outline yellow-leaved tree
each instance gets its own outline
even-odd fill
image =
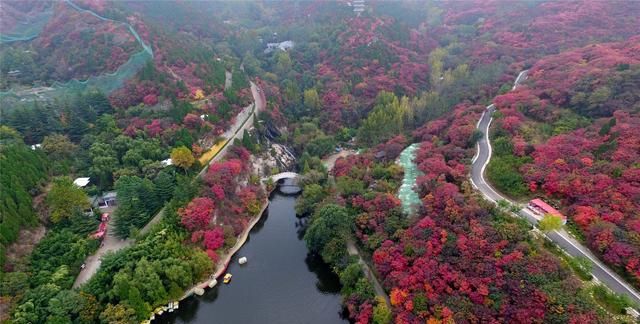
[[[191,167],[195,161],[195,159],[190,149],[184,146],[172,149],[171,155],[171,159],[174,164],[179,167],[185,170],[185,171]]]

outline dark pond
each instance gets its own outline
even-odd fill
[[[243,247],[233,258],[228,270],[233,276],[231,283],[227,285],[220,283],[212,289],[207,290],[203,296],[189,298],[180,302],[180,309],[173,313],[167,313],[156,320],[155,323],[261,323],[349,323],[344,317],[339,292],[340,288],[339,279],[319,257],[310,255],[302,239],[306,218],[296,218],[294,206],[296,197],[292,192],[297,192],[288,179],[283,185],[271,195],[269,208],[250,233],[250,237]],[[237,259],[244,256],[248,258],[246,265],[239,265]]]

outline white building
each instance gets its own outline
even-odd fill
[[[172,165],[173,165],[172,159],[170,158],[162,161],[161,162],[162,166],[165,167]]]
[[[279,49],[283,51],[287,51],[294,47],[295,43],[291,40],[287,40],[279,43],[267,43],[267,47],[264,52],[265,53],[269,53],[275,50],[275,49]]]
[[[117,205],[117,194],[115,191],[105,192],[102,196],[99,196],[91,197],[90,200],[92,207],[103,208],[113,207]]]
[[[75,179],[73,182],[73,184],[80,188],[84,188],[85,187],[89,184],[90,180],[90,178],[88,177],[82,177]]]

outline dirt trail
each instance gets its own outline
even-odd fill
[[[73,285],[73,289],[80,286],[90,279],[97,271],[101,263],[102,256],[111,251],[117,251],[132,244],[133,240],[129,239],[123,240],[115,236],[115,230],[113,227],[113,219],[107,223],[107,233],[99,249],[85,260],[85,266],[78,275]],[[106,208],[100,210],[103,212],[109,213],[112,215],[116,208]]]
[[[7,246],[5,254],[6,260],[5,264],[12,265],[16,265],[22,262],[27,262],[25,258],[29,256],[35,247],[46,234],[46,228],[43,224],[47,222],[49,215],[46,203],[46,197],[52,186],[52,182],[50,182],[43,188],[42,192],[33,198],[32,203],[33,208],[38,216],[39,222],[37,226],[33,227],[22,228],[19,232],[18,239],[14,242]]]
[[[15,242],[8,246],[5,254],[6,260],[5,264],[11,265],[15,265],[24,260],[28,256],[29,256],[37,244],[46,234],[46,228],[42,225],[38,225],[37,227],[27,228],[20,230],[18,239]]]
[[[231,88],[232,84],[232,73],[226,70],[225,71],[225,79],[224,90],[227,90]]]
[[[356,154],[358,153],[354,150],[347,149],[331,155],[323,159],[322,161],[324,165],[327,169],[328,171],[332,170],[337,160],[342,157],[346,157],[350,155]]]
[[[364,274],[367,279],[372,283],[376,296],[383,297],[386,302],[387,307],[391,308],[391,305],[389,297],[386,293],[378,279],[367,263],[363,260],[359,251],[354,242],[350,240],[346,241],[347,249],[349,255],[358,257],[358,262],[361,266]]]

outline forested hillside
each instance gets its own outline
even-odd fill
[[[3,42],[0,46],[0,71],[4,76],[10,71],[18,71],[19,75],[9,78],[2,78],[1,86],[3,91],[15,84],[30,85],[35,82],[44,85],[51,85],[54,81],[65,82],[73,79],[84,80],[103,73],[113,73],[135,53],[142,50],[126,26],[113,22],[101,20],[85,12],[80,12],[62,1],[49,3],[50,6],[38,5],[43,12],[49,10],[53,14],[40,17],[44,26],[33,40],[24,42]],[[10,21],[9,16],[24,4],[18,1],[9,1],[4,4],[1,15]],[[29,23],[29,18],[22,18],[27,21],[16,21],[13,27],[7,26],[8,30],[20,28]],[[40,16],[41,12],[29,12],[29,16]]]
[[[77,2],[78,9],[65,2],[55,2],[50,5],[13,3],[3,7],[3,15],[15,6],[31,18],[50,9],[51,14],[34,39],[2,43],[0,61],[3,87],[15,86],[31,87],[113,74],[118,75],[131,56],[143,50],[124,22],[128,22],[144,41],[152,44],[155,56],[122,82],[123,86],[110,93],[91,87],[81,88],[53,85],[65,89],[63,96],[38,95],[19,101],[11,94],[4,96],[1,110],[2,140],[0,144],[1,194],[1,246],[3,270],[0,276],[3,316],[11,315],[16,322],[40,323],[54,321],[96,322],[104,310],[104,322],[118,317],[128,295],[118,296],[113,305],[123,301],[111,316],[101,293],[110,291],[111,283],[102,283],[92,295],[71,288],[87,257],[99,248],[101,242],[94,237],[100,221],[100,210],[94,207],[94,213],[86,213],[90,201],[112,190],[118,194],[119,208],[112,216],[111,235],[132,239],[171,198],[178,199],[173,212],[187,202],[193,193],[193,177],[220,148],[217,144],[227,140],[221,135],[236,122],[238,112],[250,103],[249,82],[232,51],[223,53],[200,41],[115,4]],[[168,295],[141,296],[148,303],[126,307],[136,311],[129,320],[146,318],[152,306],[180,296],[190,285],[206,276],[211,269],[217,246],[212,248],[210,234],[206,234],[203,248],[182,246],[185,230],[177,230],[163,243],[174,247],[172,254],[189,275],[185,278],[182,268],[171,267],[173,286],[167,287]],[[260,195],[255,188],[247,188],[238,196],[229,193],[228,198],[254,212]],[[137,262],[136,253],[145,253],[151,262],[155,254],[165,268],[169,262],[165,257],[170,249],[147,250],[141,245],[121,256]],[[247,223],[231,217],[223,235],[230,239]],[[41,229],[44,236],[15,243],[22,231]],[[5,263],[5,253],[13,242],[22,252],[9,264]],[[90,177],[90,185],[82,191],[70,182],[77,177]],[[9,79],[4,77],[16,69],[21,72]],[[114,21],[99,19],[85,9],[102,16]],[[32,200],[37,198],[39,210],[34,210]],[[229,85],[225,88],[227,72],[231,75]],[[162,163],[173,158],[174,166]]]
[[[634,175],[638,170],[638,140],[636,131],[640,106],[636,88],[640,85],[638,52],[640,41],[636,36],[627,41],[592,45],[545,58],[535,63],[530,70],[531,75],[527,85],[511,93],[495,98],[502,116],[496,122],[496,140],[504,144],[504,151],[494,167],[507,170],[511,176],[504,177],[495,184],[514,195],[544,195],[558,200],[571,219],[571,223],[593,250],[634,282],[638,283],[638,256],[637,231],[634,227],[640,187]]]
[[[146,320],[158,308],[178,299],[225,264],[228,254],[262,211],[275,184],[266,178],[281,171],[297,171],[302,190],[295,211],[309,217],[296,229],[311,253],[321,256],[339,278],[347,318],[356,323],[590,323],[633,322],[625,308],[638,306],[593,280],[590,261],[572,257],[542,237],[543,233],[512,213],[517,207],[486,202],[468,179],[482,133],[476,125],[492,102],[496,108],[489,134],[493,152],[485,175],[499,193],[520,203],[540,196],[568,216],[567,230],[631,285],[640,288],[640,94],[640,6],[631,1],[367,1],[357,12],[354,2],[303,1],[299,2],[114,1],[84,0],[68,2],[7,2],[0,9],[3,38],[0,47],[0,248],[0,307],[14,323],[75,322],[132,323]],[[95,232],[105,226],[98,207],[89,213],[89,199],[114,192],[118,200],[108,231],[121,246],[104,255],[93,277],[73,286],[90,255],[103,250]],[[414,211],[404,212],[398,193],[405,175],[397,156],[411,144],[419,145],[414,161],[420,173],[413,187],[420,200]],[[41,226],[44,236],[27,245],[27,254],[8,264],[3,256],[22,231]],[[285,150],[298,157],[293,166],[274,161]],[[114,81],[109,88],[89,82],[62,84],[73,79]],[[76,177],[90,177],[90,184],[81,189],[71,183]],[[528,78],[516,88],[513,80],[524,69]],[[321,160],[335,153],[343,155],[334,164]]]
[[[39,220],[33,208],[32,196],[38,193],[46,179],[49,165],[44,154],[30,150],[19,138],[17,134],[2,126],[0,130],[2,137],[0,145],[0,182],[0,213],[1,217],[0,230],[0,266],[5,264],[5,248],[17,239],[20,228],[25,226],[37,224]]]
[[[428,321],[483,322],[497,321],[516,322],[540,322],[603,321],[585,297],[588,292],[553,255],[543,249],[540,242],[531,238],[524,223],[508,216],[502,211],[491,207],[480,201],[465,181],[465,164],[456,164],[471,156],[470,150],[462,150],[448,138],[445,145],[434,145],[432,139],[436,136],[445,139],[448,129],[434,130],[436,121],[428,124],[422,132],[423,140],[417,159],[421,160],[420,169],[426,175],[420,179],[420,194],[423,198],[419,214],[414,218],[403,221],[397,198],[388,195],[379,184],[378,162],[370,155],[351,157],[341,162],[334,174],[339,182],[351,181],[352,185],[339,186],[339,194],[345,200],[346,206],[356,214],[355,231],[363,246],[372,252],[372,261],[390,293],[394,321],[401,323],[411,323]],[[372,309],[372,300],[352,295],[349,301],[357,320],[361,322],[378,321],[379,305]],[[376,194],[353,192],[354,182],[362,183],[362,188],[375,188]],[[366,171],[367,164],[372,165],[373,174]],[[471,123],[477,113],[467,114]]]

